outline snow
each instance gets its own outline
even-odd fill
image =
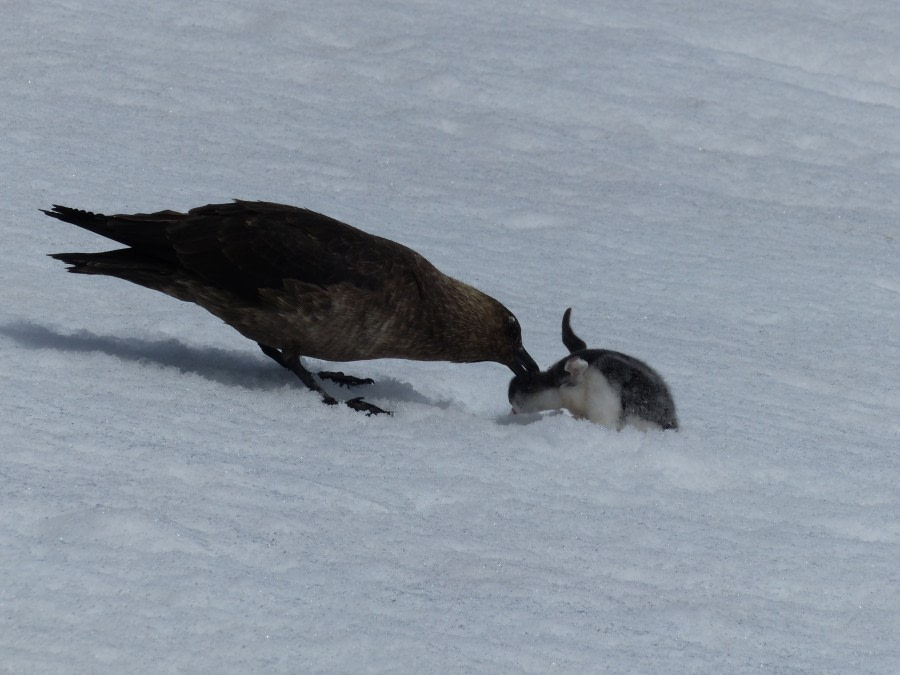
[[[779,3],[462,1],[212,3],[10,0],[0,24],[0,177],[0,270],[0,664],[10,672],[747,672],[896,672],[900,666],[900,251],[900,7],[888,1]],[[564,355],[558,328],[566,306],[587,345],[631,353],[658,370],[672,387],[682,428],[676,433],[615,432],[559,414],[511,417],[505,395],[510,373],[500,366],[377,361],[340,366],[378,382],[365,396],[396,415],[372,418],[322,404],[238,334],[198,308],[117,280],[71,276],[45,253],[102,250],[108,243],[38,212],[54,203],[109,212],[183,209],[236,197],[300,204],[409,245],[450,274],[484,289],[517,313],[528,350],[544,368]]]

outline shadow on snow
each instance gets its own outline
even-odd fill
[[[175,339],[153,340],[132,337],[126,338],[96,334],[83,330],[70,334],[61,333],[53,329],[30,322],[14,322],[0,325],[0,334],[5,335],[27,349],[50,349],[59,351],[81,353],[100,352],[128,361],[157,364],[161,366],[177,368],[182,372],[196,374],[209,380],[232,386],[238,386],[258,390],[272,390],[297,381],[294,376],[271,361],[260,352],[258,356],[252,352],[228,350],[210,347],[198,348],[187,345]],[[410,384],[389,378],[372,385],[351,389],[330,386],[326,382],[323,387],[340,398],[342,393],[363,394],[369,396],[445,407],[446,403],[433,401],[418,393]]]

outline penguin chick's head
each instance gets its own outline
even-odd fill
[[[566,408],[564,393],[565,389],[578,387],[583,375],[589,364],[578,356],[571,356],[551,366],[548,370],[518,375],[511,380],[508,391],[508,398],[514,413],[527,413]]]

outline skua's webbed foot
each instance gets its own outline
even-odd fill
[[[339,402],[323,390],[315,380],[312,374],[302,364],[298,356],[288,357],[281,350],[258,343],[262,351],[280,365],[294,373],[309,389],[319,394],[322,398],[323,402],[329,405],[335,405]],[[327,372],[319,372],[320,377],[334,381],[344,386],[355,386],[375,383],[370,378],[363,379],[345,375],[339,372]],[[366,415],[383,414],[391,415],[392,413],[366,401],[361,396],[344,402],[347,406],[354,410],[366,413]]]
[[[304,368],[298,356],[290,357],[286,356],[281,350],[258,343],[263,353],[270,357],[282,366],[295,374],[303,383],[307,388],[319,394],[322,398],[323,402],[329,405],[336,405],[338,401],[325,392],[315,380],[312,374]]]
[[[374,384],[374,380],[370,378],[360,378],[345,374],[339,371],[319,371],[318,376],[322,379],[334,382],[341,386],[350,388],[360,386]]]
[[[388,411],[366,401],[361,397],[356,397],[345,402],[347,406],[357,411],[364,412],[369,416],[377,414],[382,414],[393,415],[392,411]]]

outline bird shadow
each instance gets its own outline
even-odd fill
[[[222,384],[256,390],[270,390],[296,383],[294,376],[286,370],[251,353],[212,347],[199,348],[187,345],[175,339],[153,340],[132,337],[126,338],[97,334],[84,330],[73,333],[62,333],[48,327],[29,322],[15,322],[0,325],[0,335],[4,335],[26,349],[50,349],[63,352],[83,353],[98,352],[136,363],[152,363],[165,367],[175,368],[184,373],[191,373]],[[324,384],[323,387],[337,398],[348,398],[362,394],[409,402],[442,406],[443,402],[432,401],[418,392],[408,383],[389,378],[368,386],[350,389]],[[346,391],[352,395],[343,396]]]

